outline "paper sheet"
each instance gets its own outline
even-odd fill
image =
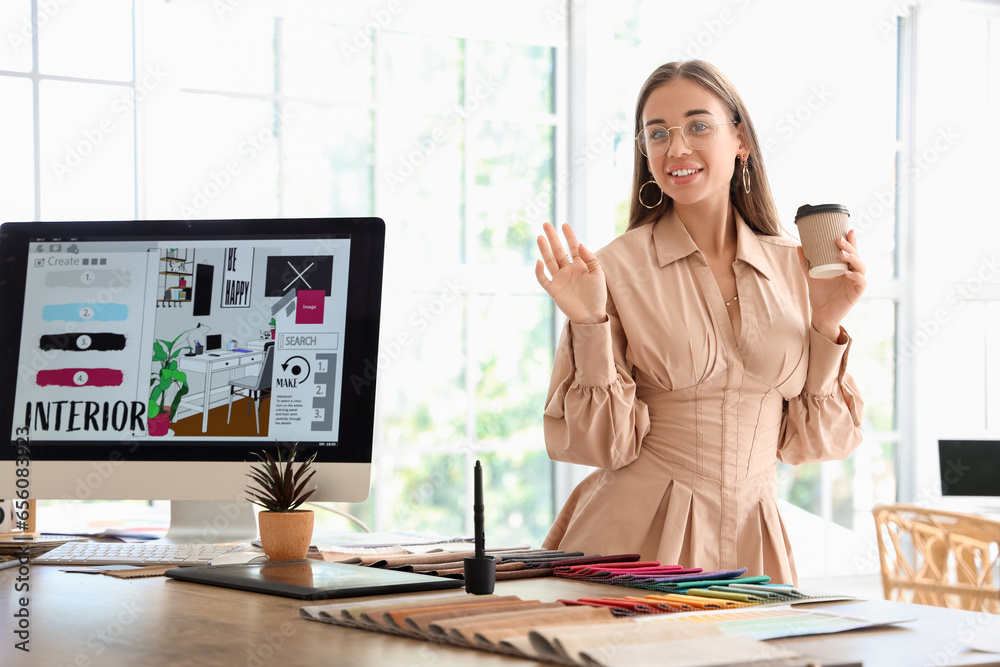
[[[984,613],[977,615],[977,620],[982,622],[974,624],[974,628],[970,628],[975,632],[974,636],[970,639],[968,644],[969,648],[983,652],[996,653],[1000,654],[1000,616],[996,616]]]
[[[905,618],[871,620],[859,617],[816,610],[795,609],[789,606],[763,606],[713,612],[680,613],[667,616],[652,616],[637,618],[636,622],[663,623],[712,623],[726,636],[745,636],[759,640],[832,633],[908,621],[913,619]]]

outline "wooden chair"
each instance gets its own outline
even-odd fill
[[[1000,614],[1000,521],[970,514],[937,510],[909,505],[895,504],[876,506],[873,510],[876,528],[885,599]]]

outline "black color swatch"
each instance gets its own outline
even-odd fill
[[[71,334],[54,334],[41,336],[39,346],[41,350],[86,351],[104,351],[123,350],[126,345],[126,338],[123,334],[111,333],[75,333]]]

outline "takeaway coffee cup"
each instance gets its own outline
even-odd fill
[[[813,278],[829,278],[843,275],[847,269],[847,263],[842,259],[837,239],[847,235],[849,211],[845,206],[837,204],[824,204],[820,205],[804,205],[798,208],[795,219],[804,253],[809,269],[809,275]]]

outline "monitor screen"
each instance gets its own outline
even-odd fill
[[[276,443],[297,443],[302,454],[317,453],[318,500],[358,501],[367,497],[371,460],[385,223],[376,218],[185,221],[65,222],[6,223],[0,226],[0,382],[0,427],[13,445],[20,437],[30,450],[30,487],[34,498],[230,499],[241,496],[251,451],[274,450]],[[15,447],[6,447],[0,459],[0,497],[15,497]]]
[[[942,496],[985,497],[1000,497],[1000,440],[938,440],[939,458],[939,467]]]

